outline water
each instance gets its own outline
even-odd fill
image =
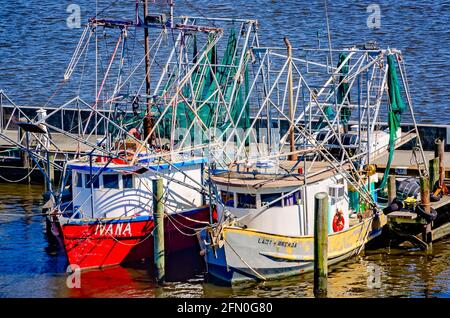
[[[132,268],[116,267],[103,270],[94,270],[81,273],[81,289],[69,289],[66,284],[67,277],[65,272],[67,264],[64,252],[58,247],[48,242],[45,233],[45,219],[40,215],[41,196],[43,188],[39,186],[0,184],[0,297],[271,297],[313,297],[312,283],[313,278],[311,274],[280,280],[235,287],[222,287],[206,283],[202,271],[202,262],[191,262],[196,257],[184,255],[169,261],[168,276],[173,281],[162,287],[156,287],[146,264],[138,264]],[[414,248],[390,249],[386,248],[367,251],[362,255],[341,263],[331,269],[329,276],[329,297],[450,297],[450,238],[433,244],[433,253],[428,255]],[[380,273],[379,280],[371,280],[369,276]]]
[[[164,287],[155,287],[145,263],[137,268],[114,267],[110,269],[83,273],[81,277],[81,289],[69,289],[66,285],[66,257],[61,249],[47,241],[45,234],[45,222],[40,211],[42,188],[38,186],[28,186],[0,183],[0,297],[245,297],[249,296],[270,297],[312,297],[312,276],[308,275],[248,286],[229,288],[204,283],[203,276],[197,267],[185,268],[186,262],[173,262],[175,267],[180,263],[189,274],[187,279],[169,283]],[[381,10],[381,29],[372,30],[367,27],[367,7],[374,1],[351,1],[335,0],[328,4],[333,47],[339,47],[362,43],[374,39],[381,47],[396,47],[404,52],[417,119],[423,123],[450,124],[450,75],[446,70],[450,69],[450,31],[448,25],[450,13],[450,1],[376,1]],[[14,1],[0,0],[2,15],[0,22],[0,90],[4,90],[16,103],[24,105],[41,105],[47,103],[61,80],[68,62],[81,34],[81,29],[69,29],[66,23],[68,2],[47,0],[37,1]],[[335,297],[450,297],[450,245],[447,239],[433,245],[433,255],[427,255],[414,249],[379,249],[339,264],[331,271],[329,281],[329,295]],[[190,2],[181,0],[177,2],[177,14],[187,14],[249,18],[257,18],[260,22],[261,44],[281,46],[283,37],[287,35],[295,47],[316,47],[318,31],[322,47],[326,46],[326,28],[322,1],[240,0],[222,2],[202,0]],[[98,0],[98,10],[109,6],[110,16],[132,19],[134,0],[107,1]],[[95,0],[76,0],[76,4],[80,5],[83,24],[95,13]],[[56,93],[50,104],[56,105],[74,96],[77,86]],[[380,270],[380,288],[371,288],[367,283],[370,272]],[[172,268],[171,272],[178,273],[179,268]]]
[[[448,24],[450,13],[450,1],[389,1],[385,0],[371,1],[350,1],[338,0],[329,2],[328,7],[333,48],[363,43],[373,39],[382,47],[396,47],[404,52],[410,86],[418,120],[423,123],[450,124],[450,75],[447,71],[450,67],[450,31]],[[2,15],[0,22],[0,88],[13,98],[16,103],[23,105],[41,105],[46,103],[57,89],[73,51],[77,44],[83,29],[70,29],[65,20],[70,16],[66,11],[70,2],[45,0],[39,1],[14,1],[0,0]],[[260,21],[261,44],[271,46],[283,46],[282,38],[287,35],[294,47],[317,47],[317,32],[323,48],[327,46],[324,1],[238,0],[217,2],[204,0],[192,1],[181,0],[176,2],[176,13],[203,16],[255,18]],[[134,0],[78,0],[73,2],[80,6],[82,24],[95,14],[97,3],[98,11],[105,9],[110,17],[133,19]],[[367,6],[378,3],[381,11],[380,29],[367,28]],[[59,104],[76,95],[78,85],[68,86],[54,96],[50,104]],[[159,10],[152,7],[153,12]]]

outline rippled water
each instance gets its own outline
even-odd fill
[[[334,0],[329,2],[328,6],[333,47],[340,47],[363,43],[374,39],[381,47],[396,47],[404,52],[413,100],[419,120],[424,123],[450,124],[450,76],[448,70],[450,66],[450,30],[448,24],[450,13],[450,1],[389,1],[385,0],[355,1]],[[53,1],[49,0],[35,1],[14,1],[0,0],[2,15],[0,22],[0,87],[19,104],[36,105],[45,104],[57,87],[62,78],[68,62],[81,34],[82,29],[69,29],[65,22],[69,15],[66,11],[69,2],[80,5],[83,24],[97,12],[106,8],[109,17],[133,19],[134,0],[99,0]],[[281,46],[283,37],[287,35],[295,47],[317,47],[317,32],[323,47],[327,46],[324,1],[264,0],[235,0],[231,1],[181,0],[176,2],[176,13],[201,16],[255,18],[260,21],[260,36],[262,45]],[[366,8],[372,4],[378,4],[381,11],[381,28],[369,29],[366,22],[369,15]],[[63,90],[51,102],[60,103],[74,96],[75,85],[72,90]]]
[[[45,233],[45,220],[40,214],[42,187],[38,186],[0,184],[0,297],[313,297],[312,284],[313,278],[311,274],[280,280],[235,287],[220,287],[204,282],[201,259],[192,254],[180,255],[168,261],[167,275],[171,281],[163,287],[155,287],[151,273],[146,264],[139,264],[132,268],[116,267],[103,270],[94,270],[81,273],[81,289],[70,289],[66,287],[66,259],[63,250],[48,242]],[[433,253],[428,255],[413,248],[405,249],[380,249],[367,251],[362,255],[341,263],[331,269],[329,276],[329,297],[450,297],[450,238],[433,244]],[[372,288],[368,284],[369,276],[377,271],[380,273],[379,285]]]

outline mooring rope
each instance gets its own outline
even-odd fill
[[[11,180],[6,178],[1,175],[0,174],[0,179],[2,179],[6,181],[6,182],[13,183],[17,183],[22,181],[28,178],[34,171],[37,167],[37,165],[35,165],[29,172],[27,175],[22,178],[21,178],[17,180]]]

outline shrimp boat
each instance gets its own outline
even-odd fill
[[[259,95],[256,113],[247,133],[237,138],[227,138],[217,151],[227,153],[223,160],[210,160],[209,182],[212,189],[213,205],[219,220],[213,227],[203,230],[199,237],[209,276],[215,281],[231,284],[249,281],[261,281],[306,273],[314,269],[314,224],[315,194],[325,192],[328,197],[328,264],[335,264],[360,253],[368,242],[380,235],[387,219],[379,202],[385,188],[391,160],[396,148],[411,141],[422,149],[416,126],[410,131],[401,131],[399,123],[402,117],[411,116],[415,123],[413,109],[410,101],[402,53],[394,49],[385,50],[374,47],[353,47],[340,50],[294,49],[285,38],[286,48],[253,48],[255,74],[266,74],[253,79],[254,84],[259,81],[264,90],[252,93]],[[378,175],[372,161],[387,153],[391,154],[384,175]],[[380,121],[389,118],[388,128],[382,129]],[[402,99],[402,92],[408,96],[408,108]],[[255,127],[264,128],[259,135],[252,131]],[[422,160],[417,163],[425,171],[422,151]],[[400,86],[398,71],[404,87]],[[338,66],[332,65],[333,57]]]
[[[170,253],[196,247],[197,241],[187,234],[194,233],[192,229],[209,223],[209,210],[198,183],[202,176],[205,158],[192,158],[169,164],[158,161],[145,166],[122,163],[113,163],[107,166],[98,162],[100,157],[94,157],[95,163],[80,159],[67,162],[67,167],[71,172],[72,177],[71,184],[73,199],[69,202],[62,203],[55,212],[61,212],[50,216],[59,225],[55,235],[61,235],[70,265],[76,265],[83,269],[103,267],[141,260],[152,255],[153,245],[152,235],[153,231],[153,208],[152,181],[164,175],[165,201],[167,220],[165,230],[167,252]]]
[[[169,14],[148,14],[148,2],[144,0],[144,18],[139,17],[140,3],[136,1],[136,21],[126,21],[96,17],[89,20],[65,75],[66,81],[73,77],[82,60],[90,57],[87,51],[90,42],[102,32],[113,32],[104,41],[117,40],[114,51],[110,53],[101,84],[97,89],[95,104],[86,103],[79,95],[72,101],[91,113],[72,124],[72,131],[50,125],[51,116],[67,107],[68,103],[41,117],[34,125],[45,126],[48,131],[57,132],[91,150],[65,162],[61,186],[50,201],[54,202],[48,217],[48,231],[58,237],[64,246],[70,266],[85,269],[105,267],[150,258],[153,254],[153,179],[164,179],[165,239],[166,252],[170,253],[188,249],[198,249],[197,231],[211,223],[214,217],[210,210],[204,179],[208,158],[204,153],[210,145],[208,130],[224,123],[220,116],[226,105],[232,105],[234,114],[241,109],[243,99],[246,95],[243,80],[235,73],[244,66],[247,48],[256,41],[256,21],[222,18],[174,17],[172,1]],[[136,30],[145,30],[144,58],[135,60],[124,57],[129,48],[136,46]],[[145,72],[136,85],[131,82],[143,67],[145,61]],[[70,200],[62,200],[63,191],[70,192]],[[155,64],[162,65],[158,72],[150,67]],[[116,72],[119,76],[112,80],[108,77]],[[150,83],[150,75],[159,80]],[[220,42],[225,33],[229,40]],[[223,54],[222,60],[218,61],[219,54]],[[139,92],[145,85],[145,93]],[[153,43],[148,42],[149,38],[155,39]]]

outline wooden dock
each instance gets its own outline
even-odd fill
[[[391,174],[396,175],[403,176],[415,176],[419,175],[419,173],[414,158],[413,152],[410,150],[396,150],[394,154],[393,159],[391,166]],[[377,172],[384,172],[388,159],[388,153],[374,160],[373,163],[377,165]],[[450,178],[450,155],[446,155],[444,158],[445,172],[446,178]],[[424,152],[426,160],[430,160],[434,158],[434,151],[426,151]],[[417,155],[419,156],[419,152]]]
[[[52,152],[73,153],[80,152],[84,153],[92,150],[92,148],[71,138],[60,133],[51,133],[51,139],[54,144],[50,145],[50,149]],[[19,141],[19,134],[18,130],[7,130],[2,133],[7,137],[15,141]],[[0,148],[5,149],[10,148],[15,146],[6,140],[0,138]],[[100,135],[92,135],[87,138],[88,142],[95,144],[98,139],[104,137]],[[29,142],[31,146],[35,145],[38,141],[30,135]]]

